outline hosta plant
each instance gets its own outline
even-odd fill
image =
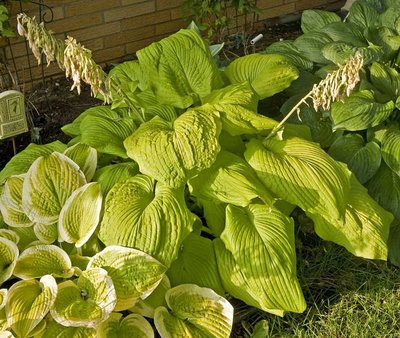
[[[312,142],[309,128],[278,122],[257,109],[259,102],[285,90],[299,77],[299,71],[283,56],[254,54],[237,59],[223,70],[218,69],[209,47],[193,29],[180,31],[137,52],[138,60],[117,65],[107,77],[81,78],[90,82],[102,78],[106,79],[95,84],[107,94],[97,90],[110,105],[90,108],[62,130],[73,138],[68,145],[57,142],[42,146],[32,145],[14,157],[0,173],[1,193],[1,211],[4,222],[0,245],[4,253],[0,273],[4,286],[5,312],[0,312],[2,328],[18,336],[107,336],[111,335],[153,337],[155,328],[162,337],[230,337],[234,309],[224,297],[235,297],[252,306],[280,316],[289,311],[302,313],[306,305],[296,273],[294,220],[289,216],[295,206],[301,207],[314,222],[317,234],[344,247],[357,256],[385,260],[387,256],[387,240],[393,216],[372,199],[354,174],[342,163],[329,156],[318,143]],[[57,53],[56,58],[61,65],[68,64],[69,53]],[[20,30],[27,33],[34,23],[25,18],[20,22],[30,22]],[[24,297],[29,284],[36,290],[34,295]],[[25,321],[33,303],[39,307]],[[45,302],[36,301],[46,292],[50,293]],[[45,40],[38,40],[40,50],[45,47]],[[59,42],[57,52],[64,50],[65,46]],[[144,317],[152,317],[152,326]]]

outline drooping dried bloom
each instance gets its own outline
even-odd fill
[[[314,109],[317,110],[321,107],[325,110],[329,110],[332,103],[336,101],[342,100],[345,96],[349,96],[351,92],[359,81],[360,81],[359,72],[363,64],[363,56],[358,52],[353,56],[351,56],[345,64],[339,66],[337,70],[329,74],[325,79],[321,81],[313,87],[310,98],[312,97]]]

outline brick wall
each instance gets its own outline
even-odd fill
[[[57,37],[62,39],[69,35],[73,36],[84,45],[92,50],[94,59],[101,65],[105,65],[125,59],[132,59],[135,51],[176,31],[186,26],[182,18],[181,6],[184,0],[46,0],[46,4],[52,7],[53,13],[53,20],[45,26],[57,33]],[[295,19],[305,8],[324,7],[333,10],[340,8],[345,0],[258,0],[257,6],[263,11],[258,17],[257,26],[259,30],[264,25],[268,25]],[[30,53],[28,58],[24,40],[20,37],[11,38],[12,49],[3,44],[9,61],[14,57],[20,80],[24,84],[29,84],[31,77],[35,80],[41,79],[41,67],[38,67],[36,61]],[[23,4],[23,10],[32,16],[39,14],[37,5],[29,4]],[[60,75],[60,69],[53,65],[43,70],[46,76]],[[20,12],[19,2],[13,2],[12,10],[14,23],[16,13]],[[44,19],[49,19],[51,14],[47,13]]]

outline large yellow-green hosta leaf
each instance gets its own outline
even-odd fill
[[[0,289],[0,332],[5,330],[9,327],[8,324],[6,315],[5,310],[5,306],[7,299],[8,290],[6,289]]]
[[[11,277],[19,254],[19,250],[16,244],[12,241],[6,238],[0,237],[0,285]]]
[[[45,331],[44,331],[40,338],[56,338],[54,337],[61,338],[97,338],[96,329],[92,328],[80,327],[66,327],[62,325],[52,319],[48,321]]]
[[[267,188],[279,197],[295,205],[299,206],[305,211],[327,215],[335,219],[343,219],[345,212],[347,199],[350,188],[350,181],[348,175],[344,172],[342,167],[321,149],[319,145],[299,138],[293,138],[286,140],[269,139],[264,141],[254,139],[248,143],[245,157],[248,163],[255,169],[258,176]]]
[[[149,322],[145,318],[140,315],[136,314],[131,314],[125,317],[123,317],[121,313],[112,313],[108,319],[100,324],[97,328],[97,337],[100,338],[154,338],[154,332]]]
[[[179,248],[184,238],[191,232],[195,217],[187,208],[184,198],[184,188],[174,189],[160,183],[156,183],[150,177],[143,175],[138,175],[116,186],[109,192],[105,202],[105,211],[100,228],[99,237],[106,245],[119,245],[138,249],[152,256],[168,267],[173,260],[177,258]]]
[[[117,183],[125,181],[129,178],[134,176],[139,173],[139,169],[137,164],[133,161],[127,162],[109,165],[98,170],[96,172],[92,180],[100,183],[101,189],[103,196],[106,196],[113,186]]]
[[[94,268],[82,272],[82,273],[76,281],[68,280],[58,285],[58,294],[51,312],[52,317],[59,323],[64,326],[82,327],[93,328],[103,321],[107,319],[113,310],[117,301],[116,292],[111,278],[108,274],[106,270],[99,268]]]
[[[23,185],[25,174],[10,176],[6,181],[3,187],[2,191],[0,195],[0,211],[7,225],[15,227],[28,227],[32,225],[32,222],[24,212],[22,208],[22,193]]]
[[[214,114],[206,113],[201,110],[190,110],[183,114],[174,121],[170,122],[157,117],[148,122],[142,124],[134,134],[125,140],[124,144],[127,150],[128,156],[133,159],[138,163],[141,173],[148,175],[157,180],[171,186],[176,187],[182,186],[190,178],[197,174],[201,171],[211,166],[220,150],[220,146],[218,140],[221,128],[219,120]]]
[[[9,229],[0,229],[0,238],[5,238],[10,240],[16,244],[18,245],[20,239],[18,234],[14,231]]]
[[[220,237],[227,249],[231,253],[243,276],[244,281],[247,285],[246,291],[257,300],[263,310],[275,313],[282,311],[303,312],[306,306],[300,286],[297,280],[296,269],[296,259],[294,243],[294,228],[292,220],[276,209],[260,204],[250,204],[246,209],[229,205],[226,212],[226,226]],[[218,266],[232,264],[218,257],[217,250]]]
[[[64,154],[74,161],[79,166],[81,170],[85,175],[87,183],[88,181],[89,183],[92,179],[96,170],[97,164],[97,151],[93,148],[86,144],[78,143],[68,148],[64,152]]]
[[[36,245],[28,248],[23,251],[18,258],[13,274],[22,279],[38,278],[47,275],[51,275],[55,277],[70,278],[73,274],[74,270],[72,269],[71,260],[65,251],[54,245]]]
[[[13,331],[20,337],[30,337],[29,333],[37,326],[50,310],[55,302],[57,294],[57,285],[55,279],[49,275],[41,277],[40,282],[34,279],[19,281],[10,287],[5,308],[8,322]]]
[[[296,68],[283,56],[276,54],[252,54],[236,59],[226,68],[224,73],[232,84],[237,83],[249,82],[261,99],[271,96],[288,88],[293,81],[298,78],[299,74]]]
[[[220,295],[224,295],[224,290],[222,286],[219,274],[213,245],[211,240],[194,233],[191,233],[182,244],[179,254],[178,259],[173,262],[167,273],[170,279],[172,286],[176,286],[182,284],[195,283],[202,287],[207,287],[212,289]]]
[[[33,229],[34,233],[38,240],[44,244],[51,244],[55,242],[58,238],[58,227],[57,223],[47,224],[41,224],[37,223],[33,225]]]
[[[86,144],[94,148],[99,152],[117,156],[124,158],[128,158],[123,143],[124,139],[131,135],[136,129],[136,125],[134,119],[131,117],[117,118],[113,118],[105,116],[99,116],[89,115],[83,119],[80,124],[81,136],[81,142]]]
[[[198,338],[203,337],[228,338],[230,334],[233,321],[233,307],[227,300],[217,294],[213,290],[206,288],[202,288],[193,284],[183,284],[167,291],[166,298],[169,310],[163,306],[156,309],[154,319],[157,330],[163,338],[186,337]]]
[[[138,51],[137,55],[141,67],[144,73],[148,76],[150,87],[155,93],[158,99],[161,103],[168,104],[180,108],[186,108],[195,103],[199,103],[201,97],[208,95],[213,90],[222,87],[223,83],[220,73],[207,45],[198,33],[193,30],[180,30],[179,32]]]
[[[379,124],[387,119],[392,113],[395,107],[394,101],[389,101],[385,103],[380,103],[376,101],[371,91],[367,90],[363,90],[361,91],[352,93],[349,97],[346,97],[343,101],[339,101],[332,104],[331,111],[331,115],[335,129],[343,129],[351,131],[355,131],[362,130],[379,125]]]
[[[202,100],[204,104],[209,103],[211,106],[206,109],[218,111],[221,117],[222,125],[222,129],[227,131],[231,135],[252,134],[256,134],[261,131],[271,129],[277,125],[276,121],[263,115],[257,114],[257,105],[259,98],[250,85],[248,81],[245,82],[231,85],[214,91]]]
[[[400,130],[390,130],[385,133],[382,142],[382,156],[385,162],[396,174],[400,176]]]
[[[106,270],[113,281],[117,297],[117,303],[114,310],[119,311],[125,310],[133,306],[139,299],[143,299],[150,295],[160,282],[166,270],[166,267],[149,255],[141,251],[135,249],[118,246],[108,246],[98,254],[92,257],[88,264],[87,269],[94,268],[102,268]]]
[[[73,191],[86,183],[85,177],[78,165],[66,156],[57,152],[55,152],[48,156],[39,158],[35,161],[30,168],[24,180],[22,198],[22,206],[25,212],[32,221],[41,224],[51,224],[57,221],[60,212],[64,204]]]
[[[33,227],[32,226],[30,227],[18,227],[12,228],[14,232],[18,235],[19,239],[18,243],[17,245],[20,251],[24,250],[31,243],[37,240]]]
[[[85,185],[75,190],[65,203],[60,213],[58,225],[59,240],[69,243],[74,243],[76,247],[80,247],[87,242],[95,230],[99,222],[102,203],[102,197],[99,183],[93,182]]]
[[[240,206],[247,206],[253,199],[260,198],[266,203],[272,203],[273,198],[258,178],[256,174],[248,164],[243,159],[238,156],[226,151],[221,151],[213,165],[189,181],[189,186],[192,194],[200,199],[217,200],[224,203],[228,203]]]
[[[0,173],[0,185],[4,183],[7,178],[12,175],[16,175],[26,173],[31,165],[35,160],[41,156],[49,155],[54,151],[63,152],[67,146],[59,141],[55,141],[55,142],[43,145],[38,145],[33,143],[28,145],[25,149],[16,155],[11,159]]]

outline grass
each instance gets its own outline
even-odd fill
[[[321,241],[307,226],[297,230],[298,270],[298,275],[308,306],[304,314],[295,314],[289,313],[282,318],[267,314],[244,305],[236,306],[238,320],[232,337],[250,337],[256,324],[259,323],[259,334],[253,338],[273,337],[286,338],[312,338],[316,337],[333,338],[367,338],[400,337],[400,270],[386,262],[365,260],[353,256],[344,249],[332,243]]]

